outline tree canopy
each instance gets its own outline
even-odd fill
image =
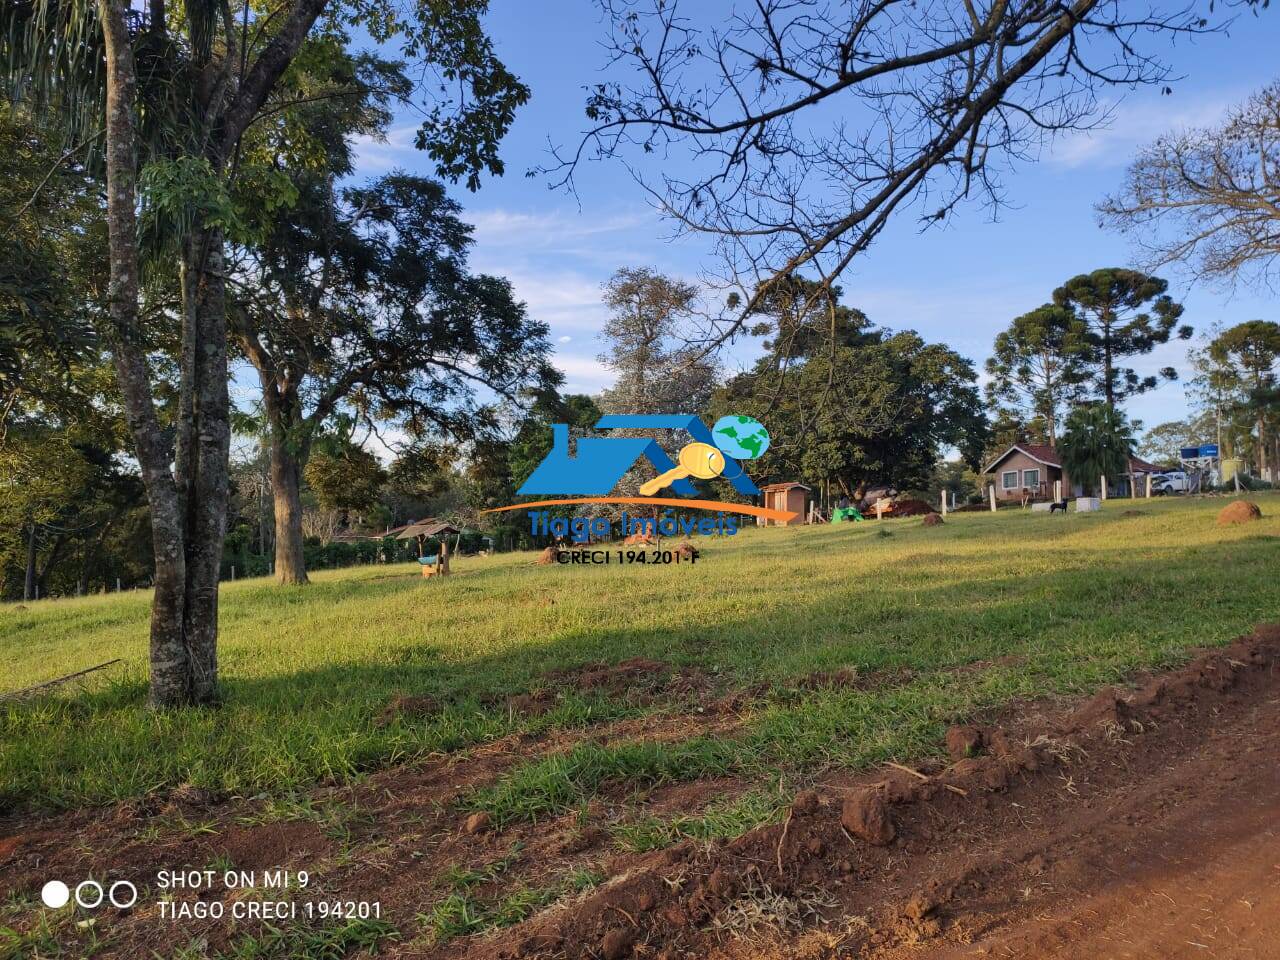
[[[497,59],[482,24],[484,0],[410,5],[293,0],[267,12],[248,4],[191,3],[171,9],[161,0],[138,9],[124,0],[37,0],[0,7],[0,81],[9,100],[29,105],[61,128],[69,156],[84,150],[89,168],[105,185],[108,274],[104,331],[149,504],[156,572],[151,626],[150,701],[158,707],[217,702],[217,598],[229,499],[230,403],[228,385],[228,241],[246,240],[245,228],[293,202],[288,186],[245,153],[250,126],[310,100],[347,95],[331,83],[310,89],[298,81],[316,38],[343,46],[357,29],[383,44],[395,44],[428,82],[411,88],[425,117],[416,138],[443,176],[476,187],[483,172],[501,173],[497,145],[529,91]],[[152,331],[144,321],[144,273],[161,273],[178,295],[176,309],[157,312],[177,329],[171,362],[178,389],[170,405]],[[474,295],[485,300],[504,295],[491,283]]]
[[[928,343],[912,330],[896,333],[872,328],[860,311],[840,312],[838,343],[818,347],[805,338],[803,353],[791,354],[798,341],[776,332],[770,335],[774,348],[748,372],[732,378],[714,395],[710,416],[733,413],[757,417],[768,426],[772,445],[752,471],[768,480],[832,481],[850,495],[872,483],[917,488],[927,488],[937,458],[945,448],[956,447],[968,463],[977,464],[987,440],[987,426],[972,364],[945,345]]]
[[[1264,474],[1275,459],[1269,454],[1269,446],[1274,440],[1267,434],[1274,417],[1273,411],[1280,405],[1280,390],[1277,386],[1277,371],[1280,366],[1280,323],[1252,319],[1222,331],[1207,346],[1208,359],[1216,368],[1219,386],[1234,393],[1234,407],[1251,415],[1256,426],[1255,456],[1259,475]]]
[[[996,336],[991,357],[986,361],[986,371],[990,379],[986,388],[988,402],[994,406],[1007,405],[1016,415],[1044,422],[1048,446],[1056,446],[1058,426],[1063,408],[1080,399],[1090,357],[1087,325],[1066,306],[1046,304],[1013,320],[1009,327]]]
[[[1193,331],[1189,325],[1178,325],[1184,309],[1167,294],[1168,281],[1133,270],[1117,268],[1105,268],[1073,277],[1053,292],[1053,304],[1073,312],[1083,325],[1088,349],[1089,383],[1094,393],[1111,409],[1127,398],[1153,389],[1163,381],[1176,379],[1177,371],[1171,367],[1162,368],[1158,374],[1142,376],[1122,362],[1128,358],[1147,354],[1173,337],[1183,340],[1189,339]]]
[[[1171,132],[1142,150],[1130,166],[1122,188],[1099,205],[1100,220],[1132,241],[1151,270],[1174,264],[1197,278],[1229,285],[1245,280],[1269,289],[1276,276],[1275,266],[1280,258],[1280,117],[1280,83],[1272,83],[1232,110],[1219,126]]]

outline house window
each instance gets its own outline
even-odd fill
[[[1038,488],[1040,481],[1040,469],[1027,469],[1022,471],[1022,483],[1023,487],[1034,490]]]
[[[1015,470],[1003,472],[1001,476],[1002,480],[1002,489],[1007,490],[1017,489],[1019,484],[1019,472]]]

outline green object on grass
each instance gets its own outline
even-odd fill
[[[852,506],[845,508],[836,508],[833,512],[831,523],[835,523],[848,520],[849,521],[861,522],[864,518],[856,507]]]

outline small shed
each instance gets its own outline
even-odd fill
[[[790,520],[785,522],[776,520],[763,519],[761,525],[800,525],[806,522],[807,499],[811,488],[798,482],[788,482],[768,485],[761,489],[762,505],[768,509],[792,512],[796,515]]]

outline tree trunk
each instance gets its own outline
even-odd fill
[[[1104,361],[1104,385],[1105,399],[1108,410],[1115,412],[1115,406],[1113,361],[1110,325],[1108,323],[1104,328],[1104,341],[1103,345]]]
[[[117,519],[117,515],[113,515],[106,520],[96,537],[86,543],[81,570],[78,582],[80,595],[87,595],[89,590],[89,577],[93,561],[97,558],[106,539]]]
[[[1267,461],[1266,428],[1265,416],[1260,412],[1257,420],[1258,438],[1258,469],[1260,479],[1266,479]]]
[[[24,591],[24,600],[29,601],[35,599],[36,572],[37,538],[38,528],[33,519],[29,526],[27,541],[25,564]]]
[[[49,592],[47,581],[50,573],[61,558],[62,553],[67,543],[67,534],[61,534],[53,541],[43,566],[37,568],[36,574],[37,596],[42,595],[47,596]],[[34,555],[30,558],[34,560]]]
[[[228,461],[230,440],[224,242],[220,231],[198,225],[187,248],[189,260],[186,266],[194,281],[183,288],[195,297],[186,314],[194,320],[196,332],[192,384],[193,430],[184,497],[186,570],[184,627],[191,664],[191,703],[206,704],[217,701],[218,595],[229,487]]]
[[[286,440],[273,430],[271,450],[271,476],[275,523],[275,576],[279,584],[306,584],[308,580],[305,568],[300,487],[302,465],[299,458],[289,449]]]
[[[112,354],[125,412],[150,505],[155,565],[155,582],[150,635],[150,704],[158,708],[189,703],[191,673],[184,633],[184,615],[186,570],[179,494],[171,471],[169,447],[155,413],[146,354],[138,330],[138,270],[136,204],[136,137],[132,112],[136,95],[136,71],[127,25],[128,0],[98,0],[106,51],[106,120],[105,127],[109,272],[108,306],[114,332]]]

